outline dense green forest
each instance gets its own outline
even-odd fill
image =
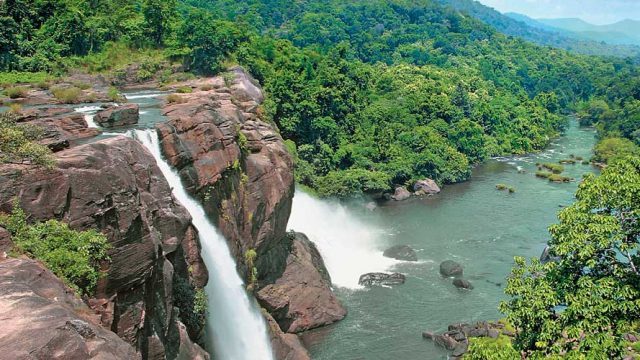
[[[0,64],[4,70],[33,71],[60,71],[83,66],[91,71],[117,71],[116,55],[131,47],[135,54],[143,54],[144,80],[160,68],[159,59],[182,62],[191,72],[210,74],[222,71],[227,64],[236,62],[248,68],[269,93],[264,111],[279,127],[297,157],[297,180],[324,195],[346,196],[366,192],[381,192],[428,176],[442,184],[467,180],[471,165],[491,156],[535,151],[543,148],[563,127],[562,112],[572,111],[576,104],[606,90],[619,73],[636,71],[631,62],[573,55],[562,50],[542,48],[503,35],[484,24],[431,1],[306,1],[293,3],[282,1],[137,1],[129,0],[39,1],[5,1],[0,11],[4,29]]]
[[[138,80],[165,79],[170,64],[180,64],[185,71],[206,75],[221,73],[232,63],[247,67],[268,93],[263,111],[278,126],[296,160],[296,180],[322,195],[344,197],[368,193],[380,193],[428,177],[445,184],[469,179],[471,166],[497,154],[521,154],[542,149],[563,129],[567,113],[576,112],[584,124],[597,126],[601,138],[594,161],[611,164],[600,178],[589,178],[580,186],[577,203],[560,214],[560,223],[552,228],[552,253],[562,258],[558,263],[526,265],[520,258],[506,291],[513,298],[501,308],[519,331],[513,345],[501,350],[504,358],[517,358],[520,350],[534,357],[575,352],[618,357],[623,351],[622,334],[634,325],[626,319],[638,318],[637,293],[638,272],[633,265],[637,252],[638,224],[627,219],[637,219],[639,155],[640,147],[640,74],[632,59],[588,57],[549,47],[542,47],[504,35],[485,24],[434,1],[374,0],[369,1],[195,0],[7,0],[0,3],[0,67],[3,79],[25,79],[21,72],[43,72],[56,77],[72,70],[121,74],[130,63],[138,64]],[[13,119],[6,117],[3,135],[16,137],[6,152],[21,155],[33,134],[17,128]],[[470,355],[481,357],[488,350],[477,344]],[[589,305],[581,300],[595,293],[597,301]],[[560,305],[567,307],[559,316],[555,309]]]

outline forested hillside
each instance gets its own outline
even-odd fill
[[[589,55],[612,56],[625,58],[630,57],[636,61],[640,60],[640,47],[635,45],[635,42],[628,43],[620,42],[607,43],[576,33],[545,25],[520,14],[511,14],[505,15],[474,0],[437,0],[442,4],[450,6],[478,19],[507,35],[518,37],[540,45],[562,48],[575,53]]]
[[[364,192],[381,192],[428,177],[444,184],[468,179],[471,165],[491,156],[535,151],[543,148],[563,127],[562,112],[572,111],[578,102],[587,101],[595,94],[613,95],[606,89],[624,74],[635,73],[635,66],[625,61],[573,55],[561,50],[539,47],[503,35],[479,21],[431,1],[281,1],[178,1],[138,0],[46,1],[5,1],[0,9],[4,26],[1,67],[5,70],[61,72],[82,66],[86,71],[119,72],[127,60],[140,62],[140,79],[152,76],[162,68],[162,62],[180,61],[191,72],[206,74],[222,72],[227,64],[238,63],[248,68],[263,85],[269,95],[263,110],[278,126],[297,158],[298,181],[326,195],[347,196]],[[631,83],[625,97],[637,87]]]

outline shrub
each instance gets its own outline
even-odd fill
[[[53,80],[54,77],[47,73],[43,72],[0,72],[0,84],[37,83]]]
[[[213,90],[213,85],[209,84],[205,84],[200,87],[200,90],[205,91],[209,91]]]
[[[576,163],[576,160],[572,159],[564,159],[559,161],[559,164],[565,164],[572,165]]]
[[[488,359],[499,360],[507,360],[520,359],[520,354],[514,349],[510,338],[504,335],[500,335],[497,339],[488,338],[471,338],[469,344],[469,352],[463,356],[465,360],[484,360]]]
[[[536,175],[536,177],[548,179],[551,175],[553,175],[552,173],[544,171],[537,171],[535,175]]]
[[[176,273],[174,277],[173,286],[173,291],[174,305],[180,309],[179,315],[182,322],[186,325],[188,329],[193,331],[192,335],[195,339],[205,325],[208,308],[208,300],[207,295],[204,289],[195,287],[182,277]]]
[[[51,91],[55,98],[63,103],[69,104],[78,102],[79,97],[81,93],[81,89],[76,87],[55,87]]]
[[[390,178],[386,173],[361,169],[349,169],[330,172],[325,176],[318,179],[318,195],[325,197],[333,196],[340,197],[345,197],[368,193],[379,193],[390,189],[391,185]]]
[[[257,257],[257,252],[253,249],[249,249],[244,253],[245,264],[249,272],[247,280],[247,290],[252,291],[257,284],[258,276],[257,269],[255,266],[255,261]]]
[[[640,155],[640,147],[630,140],[623,138],[617,138],[608,138],[603,140],[597,144],[594,150],[594,161],[602,163],[607,163],[617,159],[623,158],[630,155],[635,156]]]
[[[507,190],[508,188],[509,187],[505,184],[497,184],[496,187],[496,189],[501,191],[503,190]]]
[[[549,181],[556,182],[569,182],[573,181],[573,179],[569,177],[564,176],[557,174],[552,174],[548,177]]]
[[[82,90],[86,90],[92,87],[91,84],[79,81],[73,83],[74,86]]]
[[[509,193],[515,193],[516,191],[515,187],[509,187],[508,189]]]
[[[102,262],[110,260],[106,252],[110,247],[105,236],[95,230],[77,231],[70,229],[67,224],[54,220],[32,224],[28,224],[26,214],[16,203],[12,215],[0,215],[0,224],[6,228],[12,235],[12,239],[18,250],[43,262],[48,269],[81,295],[91,295],[101,276],[99,269]]]
[[[555,174],[559,174],[563,172],[564,170],[564,166],[558,164],[552,163],[546,163],[542,164],[542,167],[547,169],[551,171]]]
[[[185,94],[194,92],[193,91],[193,89],[191,87],[187,86],[181,86],[175,91],[178,93]]]
[[[110,87],[107,93],[109,100],[113,102],[118,103],[126,102],[126,98],[121,94],[120,93],[117,88],[113,87]]]
[[[21,163],[26,160],[36,165],[53,166],[53,161],[50,150],[45,146],[36,143],[37,140],[41,138],[43,129],[29,125],[17,124],[14,109],[10,111],[0,114],[0,163]],[[15,109],[19,109],[19,104]]]
[[[179,104],[187,102],[187,100],[181,96],[180,96],[176,94],[169,94],[166,99],[167,103],[174,103]]]
[[[36,84],[36,86],[42,90],[49,90],[51,86],[51,84],[47,81],[41,81]]]
[[[4,91],[6,95],[7,96],[12,99],[23,98],[27,96],[28,92],[28,88],[26,87],[17,86],[15,87],[10,87],[4,90]]]

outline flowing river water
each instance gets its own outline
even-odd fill
[[[584,173],[596,171],[589,165],[566,165],[565,175],[575,178],[577,182],[558,184],[535,178],[536,163],[557,162],[573,155],[589,160],[595,140],[594,129],[579,127],[575,119],[571,119],[565,133],[554,141],[546,151],[528,156],[493,159],[475,168],[470,181],[445,187],[440,195],[424,198],[415,198],[404,202],[383,204],[371,211],[362,202],[340,203],[316,199],[300,191],[296,191],[289,228],[306,233],[318,246],[333,280],[336,293],[349,311],[348,317],[337,324],[303,334],[303,339],[314,360],[382,360],[447,359],[447,353],[421,337],[422,330],[443,331],[451,323],[498,319],[502,315],[496,310],[500,300],[504,299],[503,289],[515,256],[535,257],[540,255],[548,239],[547,227],[556,221],[556,213],[562,207],[572,203],[578,182]],[[136,126],[111,132],[106,130],[101,137],[108,137],[139,129],[147,129],[165,118],[161,117],[159,94],[151,92],[127,93],[130,102],[141,104],[140,123]],[[408,278],[404,286],[363,288],[357,284],[360,275],[374,271],[401,272]],[[464,265],[465,277],[476,287],[471,291],[458,290],[438,273],[439,263],[449,258]],[[407,244],[417,250],[419,261],[414,263],[396,261],[382,257],[383,250],[397,244]],[[495,190],[496,183],[515,187],[516,193]],[[256,353],[250,352],[246,356],[258,356],[254,360],[263,360],[263,348]],[[235,343],[224,334],[215,334],[224,343]],[[227,329],[222,331],[240,337],[248,335]],[[87,106],[82,111],[92,115],[95,110]],[[252,311],[253,303],[240,302]],[[259,344],[265,339],[259,335]]]
[[[578,182],[584,173],[595,171],[590,165],[566,165],[565,175],[575,178],[577,182],[557,184],[535,177],[536,163],[557,162],[573,155],[587,159],[591,158],[595,137],[594,129],[579,128],[576,119],[571,119],[564,135],[554,141],[545,152],[526,156],[491,160],[475,168],[471,181],[445,187],[440,195],[397,203],[387,203],[370,212],[362,203],[341,204],[322,202],[300,192],[295,196],[290,227],[307,234],[317,245],[333,278],[336,292],[349,311],[347,318],[333,326],[306,333],[303,338],[314,360],[382,360],[446,359],[448,353],[420,337],[423,330],[444,331],[448,324],[499,319],[498,304],[505,297],[503,290],[515,256],[537,257],[542,253],[548,239],[547,227],[556,222],[556,214],[562,206],[572,204]],[[357,280],[362,273],[382,270],[400,272],[407,276],[406,284],[394,287],[357,288]],[[439,276],[439,263],[449,258],[463,264],[465,276],[476,288],[470,291],[456,289],[449,280]],[[384,248],[405,243],[418,251],[418,263],[394,262],[381,256]],[[515,194],[496,190],[496,185],[501,183],[516,187]]]

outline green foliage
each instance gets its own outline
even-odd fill
[[[338,197],[345,197],[362,194],[370,194],[381,193],[389,188],[390,179],[385,173],[365,170],[363,169],[351,169],[331,172],[325,176],[318,179],[318,186],[317,191],[320,196],[327,197],[335,196]]]
[[[559,174],[563,172],[564,170],[564,166],[554,163],[545,163],[541,165],[542,167],[551,171],[555,174]]]
[[[176,90],[177,93],[185,94],[194,92],[193,91],[193,89],[189,86],[182,86],[177,89]]]
[[[118,89],[114,87],[111,87],[108,89],[107,96],[111,102],[119,103],[126,102],[126,98],[120,93]]]
[[[45,166],[49,167],[53,165],[53,160],[50,150],[45,146],[40,145],[36,141],[41,138],[43,132],[41,128],[23,124],[17,124],[14,111],[10,112],[0,113],[0,163],[23,163],[25,160],[33,164]]]
[[[517,360],[521,359],[520,353],[513,348],[510,338],[504,335],[500,335],[497,339],[487,338],[471,338],[469,344],[469,351],[464,356],[464,360],[485,360],[489,359],[494,360]]]
[[[27,96],[28,92],[28,88],[20,86],[16,86],[14,87],[10,87],[4,90],[4,94],[7,96],[12,99],[23,98]]]
[[[0,215],[0,224],[11,233],[13,242],[19,250],[41,261],[57,276],[81,295],[92,295],[96,285],[101,276],[100,267],[101,263],[110,260],[107,253],[110,247],[105,236],[95,230],[81,231],[81,232],[70,229],[67,224],[54,220],[50,220],[42,223],[28,224],[26,214],[16,203],[12,215]]]
[[[178,104],[187,102],[187,100],[183,97],[179,95],[175,94],[169,94],[166,99],[167,103],[176,103]]]
[[[249,272],[247,282],[247,288],[250,292],[254,289],[257,284],[258,278],[258,274],[257,269],[255,266],[255,261],[257,257],[257,253],[254,249],[250,249],[245,252],[244,256],[245,264]]]
[[[181,320],[189,330],[193,331],[197,334],[205,327],[208,310],[208,298],[206,293],[203,288],[197,288],[182,276],[175,274],[173,281],[173,293],[174,305],[180,309],[179,315]]]
[[[535,175],[536,175],[536,177],[547,179],[554,175],[553,173],[545,171],[537,171]]]
[[[606,163],[628,156],[633,155],[637,156],[640,155],[640,146],[637,145],[630,140],[623,138],[608,138],[599,142],[595,147],[593,160],[597,162]]]
[[[152,43],[156,46],[161,46],[169,35],[170,34],[173,20],[176,16],[176,0],[143,0],[142,11],[144,18],[144,27],[149,36]]]
[[[188,66],[195,71],[207,74],[214,74],[220,72],[223,68],[222,64],[225,59],[240,43],[248,40],[247,34],[236,25],[230,22],[217,20],[210,13],[200,10],[192,10],[187,15],[181,27],[178,31],[178,39],[177,46],[188,50],[185,51]]]
[[[511,298],[501,304],[501,310],[508,315],[508,321],[517,329],[517,335],[513,344],[514,348],[533,358],[538,358],[563,354],[568,358],[622,358],[625,352],[623,335],[631,329],[633,320],[640,316],[639,256],[640,174],[640,159],[635,156],[613,161],[598,178],[589,174],[580,185],[576,195],[576,202],[559,213],[559,223],[550,227],[549,252],[559,261],[542,264],[535,258],[528,265],[524,258],[517,258],[505,292]]]
[[[51,92],[56,99],[65,104],[70,104],[77,103],[82,92],[80,88],[74,86],[68,87],[57,86],[51,89]]]
[[[564,182],[569,182],[573,181],[573,179],[569,177],[560,175],[558,174],[554,174],[552,173],[547,177],[549,181],[554,182],[559,182],[557,183]]]

